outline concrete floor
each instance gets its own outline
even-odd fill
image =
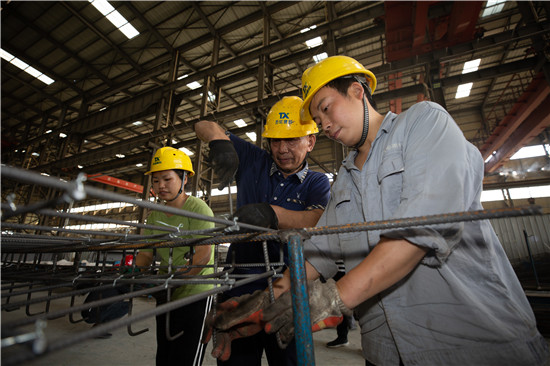
[[[18,366],[103,366],[107,365],[118,366],[153,366],[156,347],[155,334],[155,321],[153,317],[131,325],[134,333],[145,327],[150,330],[137,336],[129,336],[126,327],[119,328],[112,331],[113,337],[106,339],[88,339],[84,341],[41,356],[30,361],[17,363]],[[315,358],[315,364],[319,366],[361,366],[365,364],[361,355],[360,338],[359,330],[349,331],[349,346],[329,350],[324,344],[336,338],[336,329],[327,329],[313,334]],[[86,330],[90,329],[90,325],[83,322],[73,323],[66,317],[48,321],[45,331],[46,338],[51,341],[73,337]],[[135,299],[133,314],[155,307],[155,300],[143,297]],[[2,348],[2,363],[15,352],[32,352],[25,344]],[[16,311],[8,312],[2,311],[2,323],[13,320],[26,317],[24,307]],[[204,366],[211,366],[216,365],[216,361],[211,355],[211,342],[206,352]],[[67,300],[62,304],[53,301],[50,312],[67,305]],[[37,312],[42,309],[32,306],[30,311]],[[265,359],[262,365],[268,365]],[[550,358],[546,365],[550,366]]]

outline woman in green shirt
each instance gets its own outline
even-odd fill
[[[171,338],[183,331],[182,335],[174,339],[168,339],[166,332],[166,314],[159,315],[156,320],[157,342],[156,365],[201,365],[203,360],[206,345],[200,342],[203,330],[204,319],[211,306],[212,298],[208,298],[181,307],[170,312],[169,329]],[[186,194],[184,189],[188,176],[194,175],[190,158],[184,153],[177,149],[170,147],[164,147],[156,151],[151,164],[151,170],[144,174],[152,175],[152,186],[155,193],[167,206],[213,217],[212,211],[205,202],[198,198]],[[190,246],[172,247],[172,268],[179,270],[185,270],[189,276],[213,274],[214,251],[211,245],[200,245],[192,247],[194,251],[192,257],[193,268],[179,267],[188,265]],[[201,230],[213,228],[215,223],[207,221],[177,215],[173,215],[158,211],[152,211],[147,218],[147,224],[159,226],[178,227],[184,230]],[[171,291],[170,300],[175,300],[210,289],[213,285],[183,285]],[[140,267],[147,267],[153,262],[153,249],[141,249],[136,258],[136,265]],[[159,274],[167,274],[170,255],[170,248],[156,248],[161,261]],[[152,230],[146,229],[145,235],[165,233],[159,230]],[[157,306],[166,301],[165,297],[157,301]],[[189,238],[193,236],[182,236],[180,238]]]

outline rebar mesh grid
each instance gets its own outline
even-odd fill
[[[307,304],[307,297],[301,241],[313,235],[325,235],[345,232],[428,225],[503,217],[540,214],[540,208],[536,207],[475,211],[402,219],[290,230],[273,230],[223,219],[204,216],[84,185],[83,176],[70,182],[7,166],[2,166],[2,178],[15,180],[21,183],[41,185],[60,191],[58,198],[18,207],[9,199],[2,204],[2,232],[1,236],[2,268],[2,311],[8,311],[24,307],[28,318],[2,323],[2,349],[21,343],[28,344],[33,352],[21,352],[2,361],[9,366],[73,345],[117,328],[127,326],[130,336],[137,336],[147,330],[134,331],[131,327],[132,323],[170,311],[179,307],[267,277],[273,302],[272,279],[279,277],[284,267],[282,259],[283,245],[288,244],[291,261],[290,266],[293,289],[302,303]],[[179,228],[150,225],[89,215],[80,215],[55,209],[59,204],[83,200],[87,196],[115,202],[127,202],[138,207],[214,222],[217,226],[214,230],[186,231]],[[206,276],[190,276],[187,272],[193,268],[206,267],[194,265],[191,257],[189,264],[184,266],[161,266],[156,260],[147,268],[123,264],[127,255],[135,256],[140,248],[214,245],[215,253],[214,274]],[[76,336],[59,340],[47,340],[43,330],[48,320],[66,317],[73,323],[83,319],[75,319],[75,314],[86,309],[114,303],[127,300],[131,306],[128,316],[84,330]],[[53,216],[86,222],[105,222],[128,226],[135,230],[148,228],[162,230],[165,234],[148,236],[135,233],[111,233],[103,231],[74,230],[42,225],[17,222],[18,218],[29,212],[41,216]],[[226,243],[244,243],[263,246],[265,262],[244,264],[226,263],[219,251],[221,245]],[[295,317],[298,353],[312,350],[308,308],[304,307]],[[132,299],[154,294],[160,291],[166,296],[166,303],[140,313],[132,313]],[[170,302],[171,292],[175,287],[193,284],[213,284],[214,289]],[[84,304],[78,303],[77,297],[88,292],[123,287],[124,293]],[[270,262],[267,251],[268,239],[281,242],[279,262]],[[233,274],[236,267],[263,267],[265,273],[250,275]],[[50,312],[50,302],[60,299],[67,300],[67,308]],[[299,361],[310,364],[314,361],[313,354],[300,355]],[[31,313],[30,305],[43,304],[44,312]],[[34,324],[34,332],[20,331],[22,327]],[[186,235],[201,235],[201,238],[181,239]],[[241,229],[252,231],[247,233],[234,233]],[[159,270],[165,270],[166,274],[158,274]]]

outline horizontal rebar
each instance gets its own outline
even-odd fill
[[[11,179],[30,184],[51,187],[65,192],[72,200],[81,200],[87,196],[117,202],[124,202],[132,204],[136,206],[179,216],[183,216],[200,220],[209,221],[230,227],[236,225],[233,221],[204,215],[164,205],[157,204],[144,200],[133,198],[129,196],[103,190],[98,188],[82,185],[78,178],[75,181],[69,182],[56,178],[43,175],[35,172],[6,165],[2,165],[0,173],[3,178]],[[273,229],[242,223],[239,223],[239,227],[259,231],[272,231]],[[33,204],[38,206],[40,204]]]
[[[87,303],[73,306],[68,309],[64,309],[50,312],[46,314],[41,314],[1,324],[3,329],[14,329],[18,327],[34,323],[37,320],[41,319],[45,320],[54,319],[76,312],[122,300],[151,294],[166,289],[164,284],[139,290]],[[251,275],[244,279],[236,281],[230,278],[222,279],[217,282],[212,281],[218,288],[223,287],[227,289],[239,287],[263,278],[270,277],[277,273],[273,270],[262,273]],[[172,302],[179,302],[181,307],[194,301],[184,301],[176,300]],[[166,311],[157,311],[153,315],[163,314]],[[94,291],[94,287],[87,291]],[[110,327],[108,330],[115,329]],[[187,297],[181,300],[189,299]],[[105,285],[108,287],[113,285]],[[177,306],[169,310],[179,307]]]
[[[97,246],[91,245],[83,247],[69,247],[63,246],[56,248],[48,248],[52,252],[61,252],[85,250],[87,251],[154,248],[173,247],[195,245],[206,245],[245,242],[255,242],[269,240],[285,241],[288,235],[299,235],[304,238],[308,238],[314,235],[322,235],[362,231],[378,230],[442,224],[498,218],[541,214],[541,207],[533,205],[528,207],[495,209],[449,213],[407,218],[385,220],[337,225],[273,231],[248,234],[237,234],[208,238],[178,239],[151,243],[117,244]],[[8,252],[18,253],[24,251],[11,248],[7,248]],[[32,252],[41,252],[47,249],[39,248]],[[29,248],[24,248],[27,253]]]

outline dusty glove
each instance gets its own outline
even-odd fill
[[[214,310],[210,311],[205,321],[205,331],[202,342],[206,344],[212,336],[213,330],[216,329],[216,345],[213,347],[212,356],[223,361],[229,358],[231,351],[231,341],[235,339],[250,336],[260,332],[263,328],[264,324],[261,320],[264,309],[270,304],[269,295],[267,292],[259,290],[253,293],[231,298],[217,306],[214,314]]]
[[[233,214],[232,219],[237,217],[237,221],[257,226],[265,227],[274,229],[278,229],[278,219],[276,214],[270,204],[265,202],[259,203],[249,204],[241,207]],[[244,229],[240,232],[245,232],[248,230]]]
[[[210,151],[206,161],[211,164],[214,171],[220,180],[220,183],[217,189],[221,190],[227,186],[229,186],[234,179],[239,165],[239,161],[237,153],[231,141],[222,139],[218,140],[213,140],[209,142]]]
[[[326,283],[316,280],[308,283],[308,290],[312,331],[315,332],[325,328],[331,328],[335,327],[343,321],[343,315],[352,316],[352,311],[344,305],[336,287],[336,283],[333,279],[329,279]],[[279,332],[281,340],[284,345],[288,344],[294,336],[294,328],[291,296],[290,292],[285,292],[270,306],[263,313],[263,320],[266,324],[264,328],[267,333]]]

